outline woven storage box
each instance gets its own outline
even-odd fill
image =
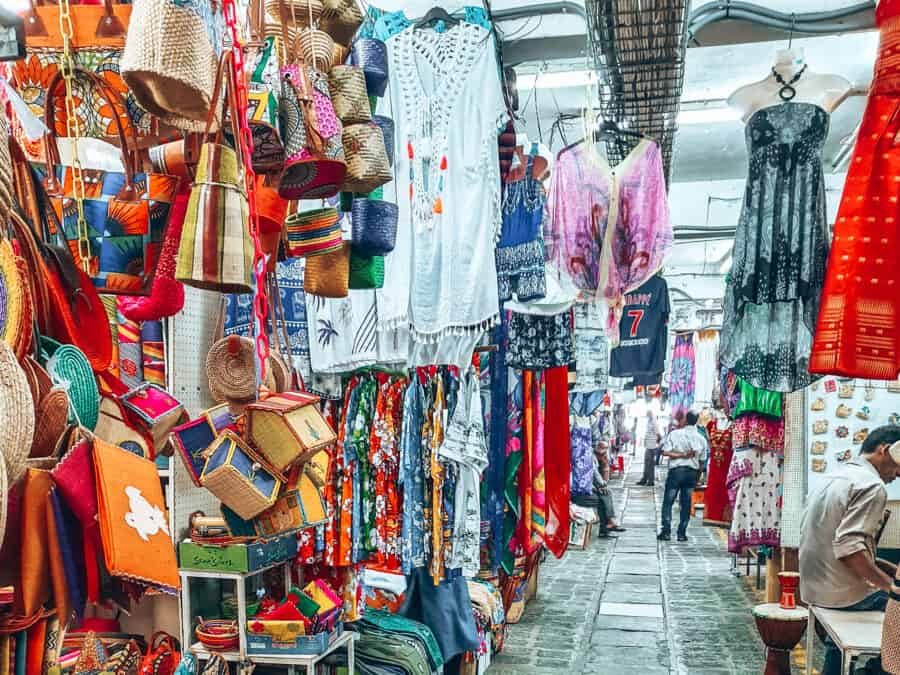
[[[322,449],[335,442],[337,436],[325,419],[317,404],[320,398],[310,393],[286,392],[249,405],[246,410],[247,422],[247,435],[250,441],[258,450],[261,456],[280,472],[295,463],[305,461]]]
[[[225,429],[230,428],[235,431],[234,421],[228,409],[227,403],[208,410],[195,419],[173,429],[172,434],[173,442],[193,483],[197,486],[201,487],[200,478],[206,462],[206,451],[216,439],[217,434]]]
[[[311,479],[315,485],[321,488],[325,486],[327,480],[331,457],[327,450],[321,450],[311,457],[304,466],[304,470]]]
[[[308,475],[301,473],[296,486],[283,493],[276,502],[274,506],[261,514],[255,519],[256,530],[260,536],[268,537],[292,530],[303,529],[323,523],[327,520],[325,505],[319,490]]]
[[[208,458],[200,478],[201,485],[214,494],[220,501],[246,520],[252,519],[273,505],[277,499],[282,482],[274,473],[265,467],[259,457],[232,431],[226,430],[219,435],[210,447]]]

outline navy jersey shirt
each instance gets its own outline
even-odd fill
[[[636,289],[626,294],[624,308],[619,328],[620,332],[619,345],[610,352],[610,375],[616,377],[625,377],[663,373],[667,343],[667,326],[670,309],[667,282],[660,276],[655,276]]]

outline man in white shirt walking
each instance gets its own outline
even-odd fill
[[[677,535],[678,541],[687,541],[686,531],[690,520],[691,500],[692,493],[697,481],[701,468],[705,466],[708,444],[696,427],[699,417],[696,412],[688,412],[681,426],[669,432],[663,444],[663,456],[669,457],[669,470],[667,475],[662,510],[660,533],[657,538],[661,541],[669,541],[671,537],[671,524],[673,506],[677,496],[679,500],[680,517]]]

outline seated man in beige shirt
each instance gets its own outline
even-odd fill
[[[874,430],[863,443],[859,455],[823,477],[822,485],[808,498],[801,525],[800,562],[800,588],[802,600],[812,605],[850,611],[884,610],[893,579],[876,565],[876,536],[884,517],[887,498],[885,484],[893,481],[900,473],[900,458],[892,453],[894,444],[900,442],[900,426],[887,425]],[[841,662],[840,653],[830,640],[826,640],[826,657],[822,675],[839,675]],[[882,672],[877,664],[869,664],[870,672]]]

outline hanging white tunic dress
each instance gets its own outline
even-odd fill
[[[384,195],[394,193],[399,210],[397,246],[386,258],[385,287],[377,293],[379,332],[410,331],[410,365],[442,363],[466,366],[482,333],[496,323],[499,313],[494,247],[501,220],[501,195],[497,133],[506,116],[492,34],[479,26],[463,22],[442,33],[410,27],[388,40],[390,72],[389,100],[380,109],[393,117],[395,128],[395,179]]]

